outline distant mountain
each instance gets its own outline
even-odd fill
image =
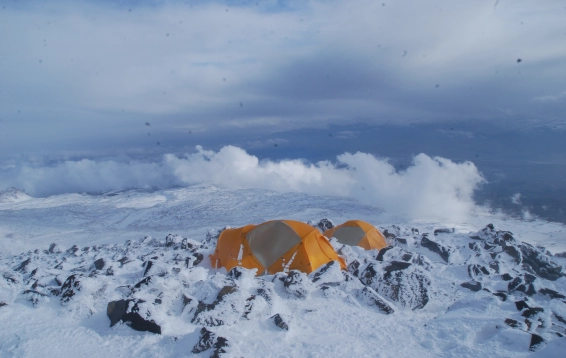
[[[26,193],[15,188],[11,187],[2,191],[0,191],[0,203],[13,203],[25,201],[33,198],[27,194]]]

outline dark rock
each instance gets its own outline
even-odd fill
[[[288,324],[286,323],[280,315],[281,314],[276,314],[269,319],[273,320],[274,324],[281,329],[285,330],[289,330]]]
[[[525,300],[520,300],[522,301],[516,301],[515,304],[518,311],[522,311],[523,309],[530,308],[530,307]]]
[[[421,269],[406,262],[398,261],[394,261],[382,270],[378,270],[378,265],[374,263],[369,264],[360,275],[360,281],[364,284],[371,287],[381,294],[396,302],[399,302],[412,309],[419,309],[424,307],[429,301],[429,289],[431,284],[430,280]]]
[[[395,240],[396,246],[400,246],[407,247],[407,239],[405,238],[401,238],[397,237],[393,240]]]
[[[168,247],[174,246],[176,242],[176,235],[168,234],[165,239],[165,246]]]
[[[283,283],[286,290],[290,293],[294,295],[299,298],[305,298],[308,294],[308,290],[306,286],[308,281],[308,279],[306,275],[300,271],[296,270],[291,270],[288,274]]]
[[[61,252],[61,251],[58,246],[57,244],[53,243],[52,243],[49,248],[48,251],[50,254],[57,253]]]
[[[14,271],[23,272],[27,272],[27,267],[31,262],[31,258],[29,258],[24,261],[18,266],[15,269],[14,267]]]
[[[162,299],[158,298],[157,297],[154,301],[154,304],[162,304]]]
[[[411,266],[411,263],[400,261],[391,261],[388,266],[384,267],[384,269],[386,272],[390,272],[404,270]]]
[[[374,291],[370,288],[364,287],[360,292],[358,296],[367,304],[374,307],[378,308],[381,312],[386,314],[390,314],[394,313],[394,309]]]
[[[224,297],[237,291],[237,286],[230,285],[226,285],[221,289],[217,295],[216,301],[218,301],[218,302],[224,299]]]
[[[396,237],[398,235],[389,232],[388,230],[384,230],[383,233],[384,237],[388,239],[392,239]]]
[[[495,245],[491,245],[486,242],[484,242],[484,244],[483,248],[488,251],[495,249],[497,246]]]
[[[522,256],[520,252],[516,247],[512,246],[505,246],[503,249],[503,251],[507,254],[512,257],[513,261],[518,264],[520,264],[522,260]]]
[[[0,302],[0,307],[6,306],[8,305],[4,302]]]
[[[244,271],[244,269],[236,266],[237,267],[233,267],[227,274],[227,277],[233,279],[238,279],[243,276],[242,275]]]
[[[220,358],[221,354],[226,352],[225,348],[229,346],[228,344],[228,340],[226,338],[222,337],[218,337],[214,345],[215,350],[214,350],[212,356],[211,354],[211,358]]]
[[[144,263],[144,271],[143,276],[145,277],[149,271],[152,267],[153,265],[153,261],[149,260],[148,261]]]
[[[80,291],[81,287],[79,278],[83,276],[81,275],[73,274],[67,278],[61,287],[61,299],[60,299],[62,303],[68,303],[76,293],[76,291]]]
[[[470,282],[465,282],[461,284],[461,287],[468,289],[474,292],[477,292],[481,290],[482,288],[482,286],[480,282],[472,281],[468,281]]]
[[[194,316],[191,323],[197,323],[204,324],[208,326],[219,326],[224,324],[224,321],[218,318],[212,317],[206,317],[202,318],[201,315],[202,313],[207,312],[214,310],[219,303],[223,301],[224,297],[237,291],[237,286],[224,286],[217,295],[217,297],[213,303],[209,304],[202,302],[198,302],[197,308]]]
[[[138,304],[144,302],[143,300],[135,299],[131,299],[129,300],[122,300],[109,302],[107,308],[107,314],[111,321],[111,327],[120,321],[122,321],[133,329],[139,331],[148,331],[157,334],[161,334],[161,327],[152,320],[145,320],[139,313],[139,309]]]
[[[419,235],[417,234],[419,234],[419,230],[415,228],[411,228],[412,235],[413,234]]]
[[[149,284],[152,280],[152,276],[147,276],[133,286],[137,289],[141,288],[142,285],[149,285]]]
[[[193,301],[193,298],[190,297],[184,294],[183,293],[183,298],[182,296],[183,302],[183,307],[187,306],[189,304]]]
[[[199,253],[193,253],[192,257],[193,256],[194,257],[193,261],[192,266],[196,266],[201,263],[204,258],[203,254]]]
[[[468,273],[470,277],[470,278],[474,279],[478,276],[485,275],[490,275],[490,273],[484,266],[477,264],[472,264],[468,266]]]
[[[126,312],[127,305],[125,300],[120,300],[116,301],[113,301],[108,303],[107,308],[107,316],[109,317],[111,324],[110,322],[110,327],[112,327],[120,321]]]
[[[440,234],[454,233],[454,228],[450,229],[446,228],[440,228],[442,229],[437,229],[433,231],[434,236],[438,236],[436,235]]]
[[[521,254],[522,252],[524,266],[529,266],[534,272],[537,276],[549,280],[554,281],[558,279],[563,276],[562,271],[562,267],[558,265],[552,261],[545,255],[539,251],[531,245],[524,243],[520,245]]]
[[[327,230],[334,228],[335,226],[329,219],[323,218],[315,225],[314,226],[320,229],[320,231],[324,233]]]
[[[523,276],[526,285],[527,284],[531,284],[536,278],[536,277],[530,274],[526,273]]]
[[[19,281],[16,275],[13,274],[9,272],[4,272],[3,274],[3,278],[9,283],[13,284],[17,284]]]
[[[380,250],[379,250],[378,254],[376,258],[377,261],[383,261],[383,258],[386,252],[389,250],[393,249],[393,247],[392,246],[389,246],[385,247]]]
[[[256,292],[256,294],[260,296],[265,299],[266,302],[271,305],[273,300],[272,294],[267,290],[263,288],[258,288]]]
[[[360,262],[356,260],[353,260],[347,267],[347,271],[353,275],[353,276],[357,277],[359,273]]]
[[[553,299],[566,299],[566,296],[556,291],[547,288],[543,288],[539,290],[539,293],[550,296]]]
[[[507,299],[507,295],[505,293],[501,292],[492,293],[496,296],[499,297],[501,301],[505,302]]]
[[[501,275],[501,279],[505,281],[511,281],[513,278],[510,274],[506,273]]]
[[[563,317],[559,315],[555,312],[553,312],[553,313],[555,317],[560,322],[564,324],[566,324],[566,318]]]
[[[483,240],[480,236],[474,235],[475,236],[470,236],[471,239],[476,240]]]
[[[105,264],[105,263],[104,259],[100,258],[95,261],[94,260],[94,265],[96,270],[102,270],[104,268]]]
[[[112,266],[108,267],[105,274],[107,275],[105,276],[114,276],[114,271]]]
[[[34,306],[38,304],[40,299],[49,296],[46,294],[33,289],[29,289],[22,292],[23,295],[26,296],[27,300],[33,304]]]
[[[181,249],[185,250],[189,250],[193,248],[194,246],[190,243],[189,243],[187,238],[184,238],[182,241],[181,245]]]
[[[469,249],[470,249],[478,253],[480,253],[482,251],[478,244],[474,242],[470,242],[472,243],[468,243],[468,245]]]
[[[523,281],[521,277],[516,277],[509,283],[508,288],[508,292],[510,292],[515,291],[522,283],[523,285]]]
[[[117,261],[120,262],[121,266],[122,266],[127,263],[131,262],[131,260],[127,257],[123,257]]]
[[[488,230],[493,231],[495,230],[494,225],[490,223],[491,224],[486,225],[486,228],[483,230],[490,229]]]
[[[513,319],[511,319],[507,318],[506,320],[505,318],[505,324],[506,324],[511,327],[516,328],[518,328],[522,326],[519,322]]]
[[[421,241],[421,246],[426,248],[433,252],[437,253],[447,264],[449,261],[450,252],[448,249],[441,245],[429,239],[425,236],[424,235]]]
[[[531,340],[529,349],[530,351],[534,351],[538,349],[538,347],[542,345],[544,342],[544,340],[540,335],[534,334],[531,335]]]
[[[499,273],[500,271],[500,269],[499,262],[495,261],[488,262],[490,267],[495,273]]]
[[[320,280],[326,273],[334,267],[338,265],[339,265],[337,261],[330,261],[324,265],[317,270],[312,279],[312,282],[316,282]]]
[[[523,317],[530,318],[542,312],[544,312],[544,309],[540,307],[530,307],[526,309],[522,314]]]

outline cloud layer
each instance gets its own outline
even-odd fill
[[[222,137],[219,127],[245,135],[354,122],[369,124],[472,119],[562,121],[565,85],[564,6],[563,0],[531,1],[501,1],[495,8],[493,0],[467,1],[441,0],[430,1],[406,0],[387,2],[365,0],[335,1],[312,0],[283,2],[183,1],[120,2],[100,1],[45,1],[11,2],[0,7],[0,79],[0,153],[16,153],[33,149],[46,150],[149,146],[170,141],[179,133],[206,133],[210,139]]]
[[[30,194],[37,196],[74,192],[93,192],[135,187],[142,188],[165,188],[207,183],[227,188],[258,188],[286,192],[298,192],[320,195],[350,197],[370,205],[383,208],[390,213],[407,215],[413,218],[439,218],[462,220],[474,209],[473,192],[484,180],[472,162],[455,163],[447,159],[420,154],[414,157],[412,165],[405,170],[399,172],[385,159],[380,159],[365,153],[345,153],[337,157],[337,162],[324,161],[311,165],[300,160],[262,161],[238,147],[226,146],[217,152],[205,150],[198,145],[196,153],[180,157],[170,154],[164,155],[162,162],[154,163],[80,160],[68,161],[51,166],[39,166],[23,165],[3,170],[0,174],[0,187],[14,186],[25,190]]]

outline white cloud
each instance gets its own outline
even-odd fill
[[[549,95],[541,96],[533,98],[533,101],[545,103],[555,103],[559,102],[566,101],[566,91],[563,92],[556,95]]]
[[[32,167],[27,164],[0,176],[0,186],[14,186],[26,190],[29,194],[41,196],[64,192],[101,191],[133,187],[158,188],[205,183],[209,183],[228,188],[258,188],[286,192],[301,192],[311,194],[350,197],[371,205],[383,208],[391,213],[404,214],[414,218],[446,218],[456,220],[463,220],[475,207],[472,197],[474,191],[484,180],[472,162],[455,163],[447,159],[420,154],[414,157],[412,165],[404,171],[398,171],[386,160],[364,153],[345,153],[337,157],[337,163],[323,161],[316,164],[309,164],[300,160],[262,161],[238,147],[227,146],[216,152],[197,147],[197,152],[183,157],[167,154],[160,163],[100,161],[85,160],[64,162],[53,166]]]
[[[511,196],[511,201],[512,203],[517,205],[521,205],[521,199],[520,201],[521,195],[520,193],[517,193]]]

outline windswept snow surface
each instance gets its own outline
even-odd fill
[[[5,327],[0,332],[0,357],[120,356],[163,357],[192,356],[204,326],[218,346],[193,355],[207,357],[217,354],[227,357],[297,357],[357,356],[361,357],[520,356],[562,357],[566,344],[566,280],[559,272],[566,259],[551,254],[566,251],[566,228],[561,224],[538,221],[520,221],[480,212],[464,223],[410,221],[349,199],[252,189],[232,190],[202,185],[186,188],[155,191],[127,190],[98,195],[74,194],[0,202],[0,303],[0,320]],[[253,271],[212,269],[208,256],[213,251],[219,229],[276,219],[290,219],[315,222],[327,217],[337,224],[350,219],[363,219],[387,231],[389,250],[367,251],[330,241],[349,264],[348,273],[331,264],[308,276],[297,272],[255,277]],[[161,326],[161,334],[136,331],[121,322],[111,327],[107,312],[108,303],[122,300],[136,306],[140,316]],[[227,347],[221,346],[219,337],[227,338]],[[543,245],[551,252],[534,246]]]

